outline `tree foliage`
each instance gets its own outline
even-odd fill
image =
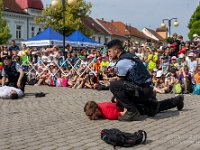
[[[200,5],[198,6],[197,7],[195,11],[191,17],[188,25],[189,30],[190,30],[188,34],[189,39],[192,39],[193,34],[197,34],[200,35]]]
[[[43,24],[43,29],[45,29],[49,27],[51,27],[57,31],[61,33],[65,28],[66,34],[66,36],[68,36],[74,32],[74,31],[79,30],[84,34],[87,36],[91,36],[92,35],[92,31],[88,30],[90,29],[85,28],[84,24],[81,20],[81,18],[86,18],[91,12],[91,10],[92,4],[83,0],[77,0],[77,4],[74,6],[69,6],[66,0],[65,11],[65,22],[63,26],[62,7],[62,5],[58,8],[54,8],[51,6],[46,7],[42,12],[42,16],[37,15],[34,19],[36,23],[40,23]],[[63,0],[59,0],[61,5]]]
[[[6,20],[2,19],[3,15],[3,12],[4,8],[2,0],[0,0],[0,44],[6,44],[7,42],[12,36],[10,33],[10,31],[7,23]]]

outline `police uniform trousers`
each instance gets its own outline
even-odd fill
[[[142,92],[140,92],[140,95],[143,95],[138,98],[128,94],[126,91],[126,87],[124,83],[126,81],[120,80],[122,81],[112,81],[110,84],[110,89],[117,101],[116,105],[121,108],[125,108],[129,111],[134,111],[136,108],[140,113],[142,115],[147,115],[151,112],[150,107],[150,106],[152,103],[152,101],[157,101],[151,98],[153,97],[150,96],[151,92],[151,87],[144,87]],[[159,112],[173,108],[177,106],[177,104],[174,100],[174,98],[169,98],[158,102],[160,103],[160,104],[158,112]],[[152,91],[153,93],[153,90]]]
[[[126,81],[122,80],[118,80],[120,81],[112,81],[110,84],[110,90],[116,98],[117,100],[117,106],[122,108],[126,108],[129,111],[134,111],[135,108],[136,110],[136,105],[139,104],[143,104],[148,107],[150,104],[149,100],[153,94],[153,88],[149,86],[145,86],[141,88],[143,89],[139,91],[139,97],[138,97],[131,95],[127,92],[127,88],[125,84]]]
[[[24,92],[25,91],[25,87],[27,80],[27,78],[25,74],[24,75],[24,76],[21,81],[20,89]],[[18,80],[18,79],[14,81],[11,81],[13,80],[8,81],[7,85],[9,86],[18,88],[17,84]]]

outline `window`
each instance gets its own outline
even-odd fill
[[[107,45],[108,42],[108,38],[105,38],[105,42]]]
[[[22,26],[18,25],[16,27],[16,39],[21,39],[21,27]]]
[[[32,27],[31,30],[31,35],[32,37],[35,36],[35,27]]]
[[[96,41],[95,40],[95,36],[92,36],[92,40]]]
[[[101,43],[101,37],[98,37],[98,42]]]

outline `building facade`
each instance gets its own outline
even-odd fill
[[[42,28],[41,29],[42,25],[41,24],[37,24],[34,22],[34,18],[37,14],[41,14],[42,13],[43,5],[41,1],[42,0],[3,0],[4,10],[4,14],[3,19],[5,19],[7,21],[12,37],[8,42],[7,44],[10,45],[10,41],[13,40],[15,40],[17,45],[19,45],[20,46],[22,41],[26,40],[36,35],[37,35],[38,32],[41,32]]]

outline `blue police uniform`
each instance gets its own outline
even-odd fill
[[[8,78],[8,82],[7,84],[8,86],[12,86],[18,88],[17,85],[18,79],[20,75],[20,71],[22,70],[21,66],[16,62],[12,61],[11,64],[11,66],[3,65],[2,74],[3,77],[7,77]],[[26,77],[25,74],[21,81],[21,87],[20,89],[24,92],[25,85],[26,81]],[[11,57],[10,56],[6,56],[5,59],[11,59]]]

